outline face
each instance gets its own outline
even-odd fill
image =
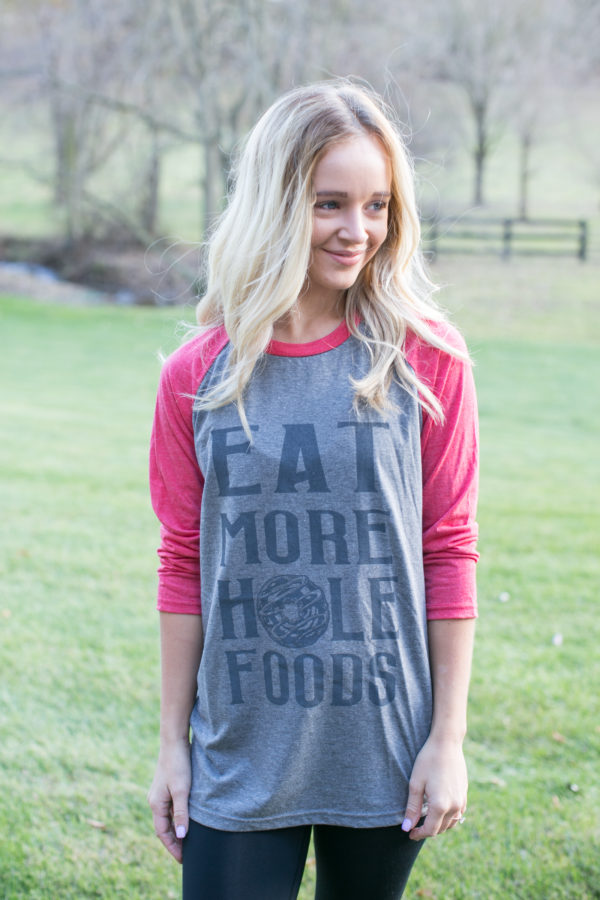
[[[338,303],[346,289],[353,285],[364,266],[372,259],[387,236],[389,206],[391,186],[391,167],[382,145],[376,137],[364,134],[350,139],[334,146],[325,153],[315,168],[313,186],[316,196],[313,212],[313,224],[307,294],[326,303]]]

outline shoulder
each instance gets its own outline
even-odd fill
[[[446,344],[451,351],[456,351],[459,355],[457,356],[442,347],[436,346],[409,329],[406,336],[404,346],[404,354],[407,361],[415,371],[418,377],[422,378],[431,383],[444,373],[451,371],[458,371],[469,365],[468,356],[468,351],[464,338],[458,329],[447,321],[427,321],[426,324],[432,333],[433,338]]]
[[[412,331],[407,332],[404,348],[405,359],[411,367],[419,381],[431,390],[440,403],[446,416],[452,407],[462,407],[467,400],[469,406],[475,407],[473,373],[470,359],[464,338],[457,328],[445,321],[426,321],[434,339],[442,342],[448,349],[436,346]]]
[[[466,343],[460,331],[453,325],[445,320],[437,321],[426,320],[426,324],[436,338],[446,343],[453,349],[464,354],[468,353]],[[406,335],[405,344],[405,353],[407,357],[418,355],[426,355],[435,356],[440,354],[449,355],[441,349],[434,346],[426,341],[409,328]]]
[[[193,337],[173,352],[165,361],[161,373],[161,383],[163,387],[170,386],[171,390],[176,393],[194,394],[211,365],[228,342],[229,338],[223,326],[219,326],[201,332]]]

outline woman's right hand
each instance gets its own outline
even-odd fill
[[[148,801],[152,810],[155,833],[172,856],[180,863],[182,862],[182,840],[187,833],[189,824],[188,801],[191,785],[190,743],[186,740],[180,740],[171,744],[161,747],[153,781],[148,794]]]

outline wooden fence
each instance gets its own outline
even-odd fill
[[[526,220],[512,219],[446,218],[423,223],[423,245],[427,256],[434,260],[439,254],[496,255],[508,260],[512,255],[527,256],[570,256],[586,261],[588,253],[588,223],[584,220],[550,219],[530,219]]]

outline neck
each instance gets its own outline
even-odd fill
[[[300,297],[292,310],[273,325],[273,336],[275,340],[293,343],[304,343],[324,337],[336,328],[345,317],[345,294],[327,299],[313,297],[308,295]]]

